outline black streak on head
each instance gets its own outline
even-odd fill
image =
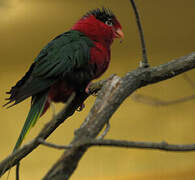
[[[87,17],[91,15],[92,15],[97,19],[105,23],[105,22],[109,20],[113,20],[115,17],[115,16],[111,10],[107,8],[102,7],[104,8],[100,9],[98,8],[90,11],[83,16],[83,18]]]

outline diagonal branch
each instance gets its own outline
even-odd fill
[[[44,180],[56,179],[65,180],[69,179],[76,168],[80,160],[86,151],[87,151],[88,147],[83,147],[77,146],[82,143],[86,140],[90,138],[95,138],[109,120],[114,113],[123,101],[137,89],[150,84],[159,82],[173,77],[191,69],[195,68],[195,52],[188,55],[159,66],[148,68],[139,68],[126,74],[125,76],[121,78],[117,76],[114,76],[108,80],[98,94],[97,98],[94,105],[83,123],[79,129],[75,133],[74,140],[69,144],[75,148],[68,149],[64,152],[60,158],[53,166],[48,172],[43,179]]]
[[[0,163],[0,177],[8,170],[12,167],[16,165],[19,161],[25,157],[40,145],[40,143],[38,140],[39,138],[46,139],[52,134],[54,130],[64,122],[67,118],[71,116],[80,105],[89,95],[85,93],[81,93],[79,96],[78,94],[75,98],[75,95],[72,95],[63,109],[45,125],[38,135],[29,143],[23,146],[13,153],[12,153],[2,161]],[[90,93],[96,93],[102,86],[105,82],[105,80],[101,81],[100,81],[97,83],[91,84],[90,89]]]
[[[21,148],[20,148],[16,151],[10,155],[0,163],[0,177],[9,169],[15,165],[22,159],[27,155],[40,144],[37,140],[39,138],[41,138],[46,139],[63,121],[64,123],[65,118],[67,118],[74,113],[74,110],[70,111],[70,107],[74,108],[76,109],[77,107],[75,106],[73,107],[73,102],[74,102],[76,98],[74,93],[69,99],[66,106],[65,107],[61,112],[48,123],[45,126],[38,135],[37,137],[32,140],[29,144],[25,145]]]
[[[39,138],[38,140],[40,144],[45,146],[48,147],[56,149],[57,149],[61,150],[60,149],[64,150],[65,149],[69,149],[73,147],[74,146],[68,145],[59,145],[52,143],[47,142],[43,139]]]

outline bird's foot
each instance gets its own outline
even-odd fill
[[[97,93],[94,92],[94,93],[90,91],[89,86],[90,88],[91,83],[89,83],[85,89],[85,92],[89,95],[95,96],[96,98],[97,94]]]
[[[83,103],[78,107],[77,111],[79,112],[81,111],[85,108],[85,104]]]

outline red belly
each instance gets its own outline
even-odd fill
[[[66,82],[62,80],[63,81],[60,81],[56,83],[51,87],[49,91],[48,98],[50,101],[57,102],[61,102],[65,103],[71,95],[74,90],[74,88],[70,87]]]
[[[65,103],[74,91],[74,88],[70,87],[66,82],[62,80],[63,81],[60,81],[54,84],[50,89],[48,93],[48,97],[43,111],[42,114],[42,115],[46,112],[49,107],[52,101],[53,102],[60,102]]]

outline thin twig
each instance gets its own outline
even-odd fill
[[[194,151],[195,149],[195,144],[178,145],[174,144],[167,144],[169,143],[162,141],[164,142],[159,143],[149,142],[144,142],[130,141],[114,140],[108,139],[106,140],[100,139],[96,140],[93,140],[86,143],[86,145],[91,146],[93,145],[98,146],[107,146],[118,147],[131,148],[152,149],[156,149],[166,151],[174,151],[178,152],[189,151]]]
[[[16,180],[19,180],[20,179],[19,176],[20,163],[19,161],[16,166]]]
[[[145,149],[149,149],[167,151],[180,152],[191,151],[195,151],[195,144],[168,144],[167,142],[163,141],[158,143],[152,142],[147,142],[131,141],[121,140],[103,139],[85,139],[87,140],[83,140],[80,144],[75,145],[78,146],[82,147],[88,146],[86,147],[95,146],[107,146],[123,148],[130,148]],[[43,139],[39,139],[39,142],[44,145],[48,147],[49,147],[61,150],[62,149],[69,149],[74,147],[75,146],[66,145],[68,146],[54,144],[52,143],[45,142]]]
[[[183,76],[184,80],[186,80],[192,88],[193,89],[195,89],[195,82],[191,79],[187,73],[184,73]]]
[[[136,7],[136,5],[134,1],[135,0],[130,0],[130,2],[132,5],[134,12],[135,16],[138,29],[140,37],[141,44],[142,50],[142,61],[140,63],[140,67],[147,68],[145,67],[149,67],[149,65],[147,55],[146,47],[144,38],[144,34],[142,28],[139,15],[138,11]]]
[[[59,145],[47,142],[43,139],[41,138],[39,138],[38,141],[39,143],[45,146],[57,149],[64,149],[62,150],[67,149],[69,149],[73,147],[70,145],[65,145],[67,146],[61,145]]]
[[[134,101],[145,104],[152,106],[164,106],[173,105],[186,102],[190,101],[194,99],[195,99],[195,94],[192,94],[194,95],[184,97],[170,101],[161,100],[161,99],[149,96],[138,94],[133,94],[131,97]]]

